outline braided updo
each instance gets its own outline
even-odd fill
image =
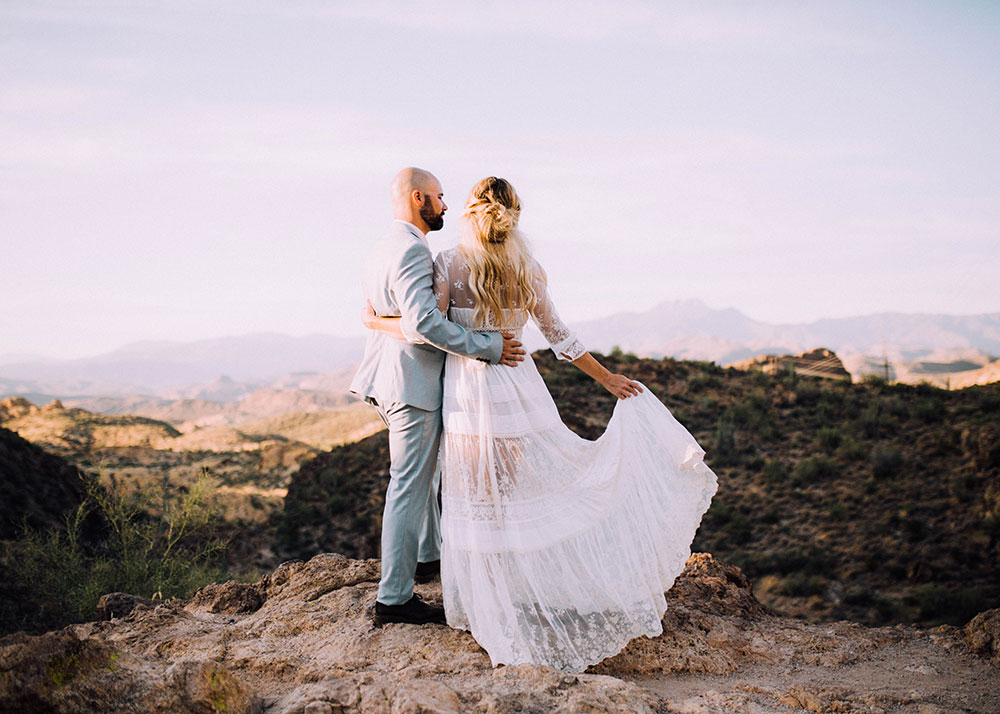
[[[503,243],[517,226],[521,208],[518,196],[512,185],[503,178],[489,177],[480,181],[474,186],[464,211],[464,215],[485,242],[496,243]]]
[[[470,266],[469,286],[474,298],[474,322],[478,325],[499,325],[505,321],[504,311],[533,311],[545,288],[545,273],[531,255],[517,227],[521,210],[520,200],[512,185],[505,179],[491,176],[480,181],[473,187],[463,213],[467,227],[463,233],[460,249]]]

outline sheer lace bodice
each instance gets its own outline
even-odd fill
[[[489,322],[484,325],[473,325],[475,301],[469,285],[470,267],[457,247],[440,252],[434,264],[434,290],[440,306],[447,306],[450,320],[464,326],[487,331],[502,330],[513,332],[519,336],[529,317],[529,313],[523,310],[505,310],[499,323]],[[587,351],[582,344],[560,318],[556,311],[545,283],[540,280],[533,286],[540,298],[539,303],[530,314],[531,318],[549,343],[557,358],[568,361],[576,360]]]

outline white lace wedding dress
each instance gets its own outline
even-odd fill
[[[537,663],[576,672],[619,652],[633,637],[659,635],[666,604],[664,594],[684,567],[696,529],[717,488],[716,476],[703,462],[704,450],[647,388],[638,396],[618,401],[605,433],[594,442],[579,437],[564,425],[530,355],[516,367],[493,365],[448,354],[444,373],[443,432],[439,462],[442,469],[442,534],[441,581],[448,625],[470,631],[495,664]],[[455,248],[441,252],[435,263],[435,291],[452,321],[472,328],[473,304],[468,285],[469,266]],[[532,317],[560,360],[575,360],[586,351],[560,320],[546,294]],[[527,318],[506,315],[504,324],[485,327],[521,333]]]

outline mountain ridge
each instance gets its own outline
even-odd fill
[[[618,312],[605,317],[570,323],[588,349],[606,353],[614,347],[643,356],[656,358],[667,356],[727,364],[767,354],[797,354],[822,346],[840,355],[856,379],[887,359],[892,363],[950,360],[970,362],[970,369],[979,369],[1000,356],[1000,313],[959,314],[886,312],[797,323],[770,323],[750,317],[735,308],[716,309],[697,299],[662,302],[647,311]],[[208,384],[228,378],[230,389],[249,391],[296,373],[329,374],[348,371],[362,356],[364,338],[316,333],[300,337],[266,332],[190,341],[137,341],[93,357],[64,360],[47,359],[0,364],[0,396],[22,396],[42,402],[42,394],[49,398],[149,395],[163,397],[205,389]],[[536,330],[525,332],[525,344],[532,350],[546,346]],[[899,374],[909,374],[915,370],[906,366]]]

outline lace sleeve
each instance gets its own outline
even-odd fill
[[[451,261],[447,251],[443,251],[439,253],[434,262],[434,277],[433,288],[438,307],[441,312],[447,315],[450,299],[450,289],[448,275],[448,266]]]
[[[552,302],[545,281],[536,281],[535,287],[539,300],[531,314],[532,319],[550,345],[557,358],[564,361],[574,361],[584,355],[587,351],[583,345],[559,317]]]

